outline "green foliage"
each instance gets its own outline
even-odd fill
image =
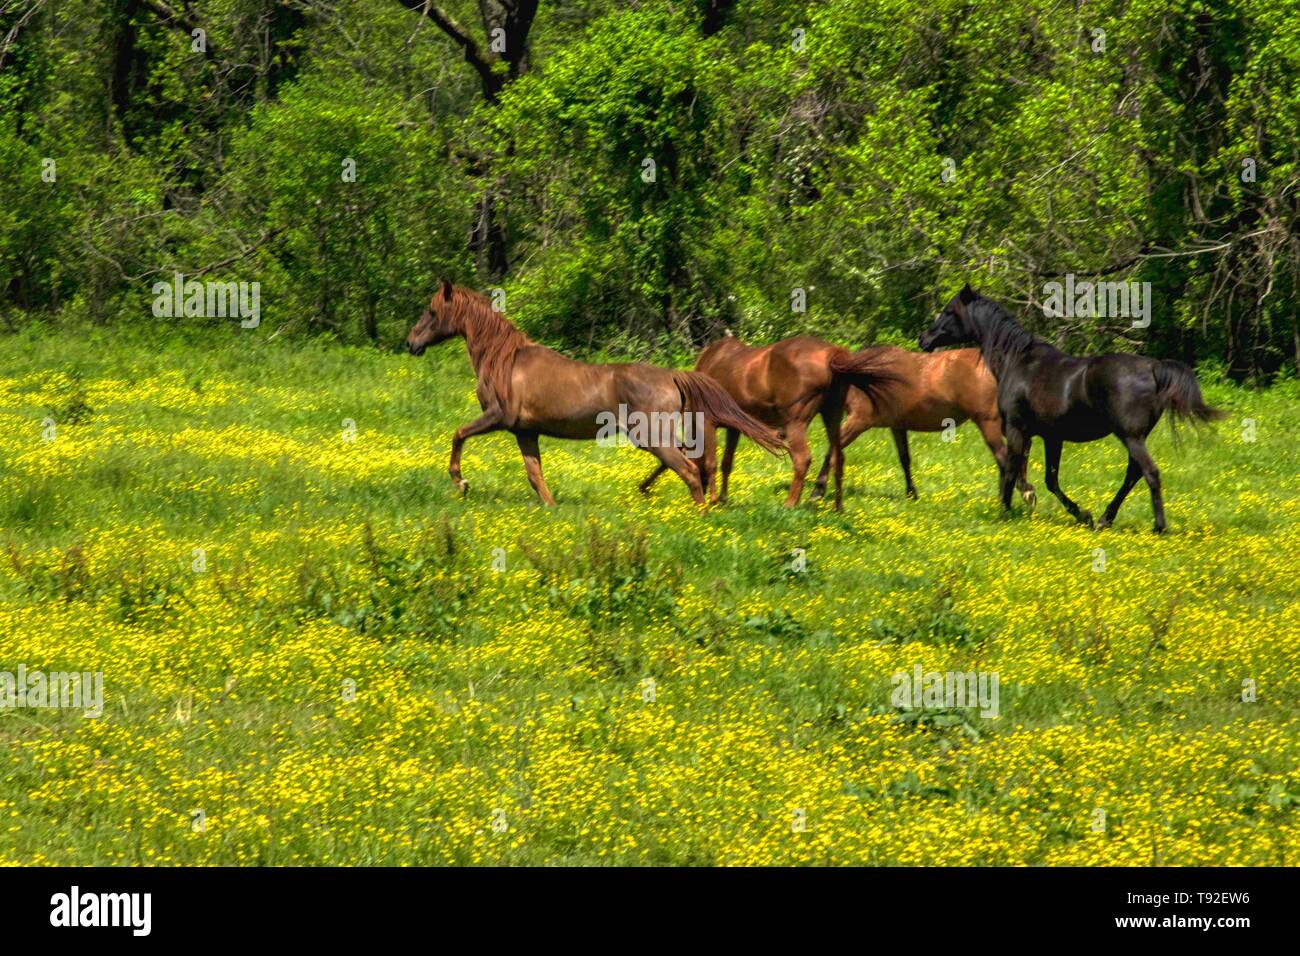
[[[298,578],[299,592],[295,613],[301,617],[323,616],[338,624],[386,641],[399,638],[452,639],[460,633],[462,618],[478,588],[477,576],[461,559],[454,528],[445,518],[441,526],[426,528],[408,549],[380,543],[369,523],[363,526],[363,538],[358,560],[339,569],[308,560],[301,566]]]
[[[520,546],[527,560],[540,574],[540,582],[552,604],[562,608],[589,627],[607,630],[614,621],[627,617],[646,622],[668,620],[675,607],[671,575],[666,568],[650,565],[647,534],[643,531],[627,541],[613,534],[603,534],[595,524],[589,524],[583,549],[570,556],[549,553],[521,539]]]
[[[677,359],[725,329],[762,341],[808,331],[858,346],[875,340],[914,341],[917,329],[965,280],[1017,307],[1033,330],[1076,349],[1114,348],[1216,362],[1233,379],[1292,375],[1300,363],[1300,330],[1293,306],[1300,274],[1300,79],[1300,0],[1260,5],[1237,0],[1103,0],[1074,8],[1043,0],[992,3],[837,0],[801,8],[762,0],[733,5],[589,2],[546,6],[510,39],[524,54],[489,49],[494,6],[453,1],[446,8],[486,60],[473,70],[462,44],[397,2],[360,0],[355,15],[277,0],[199,0],[170,20],[150,5],[107,6],[76,0],[51,8],[22,0],[0,14],[0,37],[18,28],[0,60],[0,311],[146,323],[149,285],[174,273],[261,283],[266,327],[388,343],[403,331],[440,276],[507,290],[510,313],[537,337],[591,354],[637,353]],[[1126,318],[1045,318],[1043,284],[1064,274],[1152,284],[1152,326],[1135,330]],[[58,162],[57,183],[41,180],[45,160]],[[343,180],[343,160],[356,161],[356,182]],[[206,49],[193,49],[194,26],[206,30]],[[795,289],[807,296],[807,312],[791,308]]]
[[[317,81],[304,81],[290,88],[281,99],[257,106],[248,129],[235,136],[229,162],[231,173],[224,185],[238,203],[232,213],[247,234],[276,237],[259,257],[266,285],[262,294],[287,318],[304,316],[311,327],[341,331],[351,317],[356,317],[356,330],[372,340],[378,338],[380,315],[400,304],[403,320],[416,315],[430,288],[429,264],[441,262],[445,271],[454,271],[468,214],[464,189],[453,177],[431,177],[426,163],[440,145],[427,128],[412,122],[385,96],[358,86],[320,88]]]

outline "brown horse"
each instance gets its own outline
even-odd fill
[[[881,403],[895,382],[895,374],[885,369],[870,349],[856,354],[812,336],[799,336],[766,346],[747,346],[730,335],[708,345],[697,359],[696,370],[716,380],[746,413],[780,431],[788,442],[793,466],[793,476],[785,507],[798,505],[811,458],[807,437],[808,425],[820,413],[829,438],[833,457],[837,460],[835,509],[841,508],[842,456],[838,439],[846,391],[852,383]],[[721,491],[713,500],[724,503],[740,431],[728,426],[721,468]],[[646,493],[665,468],[661,465],[640,486]]]
[[[713,438],[715,425],[740,430],[774,455],[787,450],[780,436],[742,411],[716,383],[700,373],[668,370],[644,364],[590,364],[576,361],[535,343],[493,309],[486,297],[445,280],[405,340],[409,353],[420,356],[428,346],[458,335],[464,338],[477,381],[477,395],[484,414],[455,431],[448,473],[463,495],[469,488],[460,471],[461,450],[466,438],[503,429],[515,434],[531,486],[548,507],[556,503],[542,476],[538,436],[572,439],[629,438],[633,444],[647,449],[682,478],[697,503],[703,504],[716,454]],[[700,428],[689,427],[700,419]]]
[[[980,358],[980,349],[971,348],[924,354],[892,346],[876,346],[868,349],[901,384],[891,389],[886,403],[855,387],[851,387],[845,400],[847,415],[839,431],[839,461],[835,464],[829,451],[815,485],[814,498],[824,495],[829,471],[835,466],[838,499],[839,471],[843,466],[843,450],[868,428],[890,427],[905,480],[907,497],[918,496],[912,478],[907,431],[935,432],[972,420],[1001,469],[1007,457],[997,404],[997,381]],[[1033,504],[1037,497],[1022,468],[1016,483],[1025,502]]]

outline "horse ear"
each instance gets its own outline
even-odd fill
[[[959,294],[960,301],[964,303],[971,303],[978,297],[977,293],[972,288],[968,281]]]
[[[441,287],[442,295],[445,301],[449,301],[452,299],[453,291],[453,286],[449,279],[443,278],[441,281]]]

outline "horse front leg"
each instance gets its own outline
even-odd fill
[[[852,394],[847,402],[847,413],[840,424],[838,431],[838,441],[828,449],[815,482],[812,498],[818,499],[824,496],[836,457],[835,453],[838,449],[839,465],[841,476],[845,460],[845,450],[865,431],[872,427],[871,417],[863,410],[862,405],[852,400]],[[831,431],[830,421],[825,410],[822,411],[823,421],[829,435]]]
[[[460,464],[462,448],[466,439],[473,436],[493,432],[504,427],[499,410],[494,408],[488,411],[472,422],[458,428],[453,436],[449,469],[450,477],[463,496],[468,492],[469,484],[462,478]]]
[[[994,418],[975,419],[975,423],[998,466],[1000,475],[1005,465],[1007,454],[1006,445],[999,422]],[[1023,501],[1031,508],[1036,507],[1036,492],[1034,487],[1027,479],[1027,467],[1028,455],[1027,450],[1023,465],[1016,478],[1016,487],[1020,492]]]
[[[1032,438],[1017,428],[1005,428],[1006,447],[1004,455],[999,459],[1000,473],[1000,499],[1003,511],[1008,515],[1011,511],[1011,497],[1017,476],[1023,472],[1031,444]]]
[[[785,508],[793,508],[799,504],[807,471],[811,462],[811,456],[807,440],[807,422],[794,421],[786,427],[786,438],[789,446],[793,472],[789,493],[784,504]]]
[[[910,453],[907,430],[900,428],[893,428],[891,430],[898,458],[905,480],[905,493],[907,498],[915,500],[918,496],[912,477]]]
[[[693,460],[699,472],[702,486],[709,498],[711,504],[718,504],[717,479],[718,464],[716,427],[710,425],[704,428],[703,446],[694,450],[703,454],[697,454]]]
[[[547,486],[542,473],[537,432],[516,432],[515,436],[524,461],[526,472],[529,482],[544,504],[549,507],[556,506],[556,501]]]
[[[1090,512],[1081,508],[1062,491],[1059,484],[1059,471],[1062,443],[1061,439],[1044,437],[1045,459],[1045,480],[1048,488],[1075,519],[1091,528],[1094,523]]]

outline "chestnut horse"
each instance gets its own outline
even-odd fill
[[[444,280],[405,340],[410,355],[422,355],[428,346],[455,336],[464,337],[477,380],[477,396],[484,414],[455,431],[448,473],[463,495],[469,488],[459,469],[462,447],[468,437],[508,429],[517,440],[530,484],[547,507],[556,503],[543,478],[538,441],[540,435],[570,439],[592,439],[611,434],[611,422],[637,446],[646,448],[684,480],[696,502],[703,505],[715,458],[714,426],[739,430],[775,455],[787,450],[779,435],[741,410],[718,384],[698,372],[674,371],[643,364],[590,364],[576,361],[535,343],[493,309],[487,297]],[[675,429],[657,429],[654,422],[686,423],[687,414],[703,419],[700,429],[681,428],[683,436],[697,430],[704,447],[691,449]],[[650,430],[626,427],[625,422],[651,422]]]
[[[847,415],[840,429],[840,453],[866,430],[877,427],[890,427],[904,476],[907,498],[918,497],[912,477],[907,431],[936,432],[973,420],[1001,470],[1007,457],[997,404],[997,383],[975,347],[939,353],[919,353],[892,346],[875,346],[870,349],[901,384],[891,390],[888,401],[882,404],[856,387],[850,388],[845,401]],[[828,452],[815,484],[814,498],[824,495],[833,456]],[[1037,496],[1022,467],[1016,482],[1024,501],[1032,506]]]
[[[748,346],[729,335],[708,345],[697,359],[696,370],[716,380],[745,412],[780,431],[788,442],[794,473],[785,506],[798,505],[811,458],[807,437],[808,425],[820,413],[832,447],[828,467],[834,458],[836,483],[835,509],[841,509],[842,451],[838,440],[845,393],[853,384],[878,403],[884,402],[897,379],[869,349],[856,354],[812,336],[798,336],[765,346]],[[721,468],[721,491],[713,497],[719,504],[727,499],[729,478],[741,432],[728,426]],[[640,486],[645,493],[665,468],[661,465]]]

